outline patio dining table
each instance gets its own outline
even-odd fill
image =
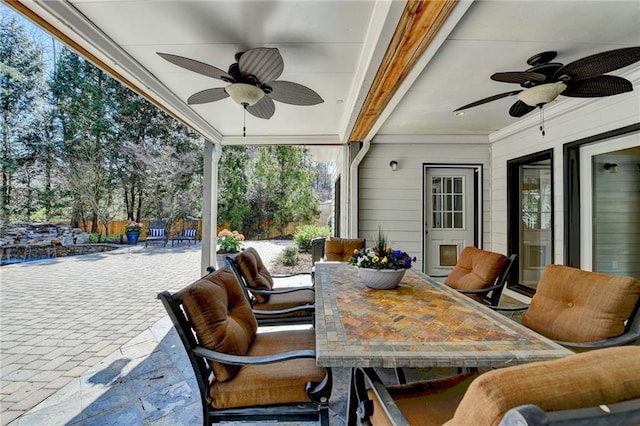
[[[356,267],[345,263],[320,262],[315,264],[316,324],[316,358],[318,366],[331,367],[379,367],[383,368],[428,367],[503,367],[537,361],[555,359],[570,355],[571,351],[423,274],[412,269],[408,270],[398,287],[388,290],[367,289],[360,278]],[[352,399],[350,394],[348,411],[349,423],[354,425]]]

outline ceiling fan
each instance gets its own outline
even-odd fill
[[[176,65],[191,71],[229,83],[226,87],[206,89],[190,96],[187,101],[190,105],[206,103],[220,100],[230,97],[237,103],[243,106],[245,110],[257,118],[268,119],[272,117],[275,111],[274,100],[294,105],[315,105],[325,101],[312,89],[297,83],[278,80],[284,69],[284,61],[277,48],[255,48],[242,52],[236,53],[235,58],[236,62],[230,65],[227,72],[216,67],[199,61],[175,55],[157,52],[159,56]]]
[[[479,100],[458,108],[454,112],[460,111],[486,103],[510,96],[518,95],[518,100],[510,107],[509,114],[514,117],[521,117],[535,109],[555,100],[559,95],[582,98],[610,96],[632,91],[633,87],[631,82],[621,77],[602,74],[622,68],[640,60],[640,47],[628,47],[594,54],[564,65],[558,62],[551,62],[558,54],[554,51],[542,52],[531,57],[526,61],[531,67],[525,71],[501,72],[493,74],[490,78],[494,81],[519,84],[524,89],[502,93]]]

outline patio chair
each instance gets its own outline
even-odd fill
[[[192,219],[183,219],[182,226],[180,232],[176,235],[171,238],[171,243],[173,248],[175,242],[181,243],[186,241],[190,247],[191,242],[197,243],[198,237],[198,229],[199,221]]]
[[[359,250],[364,248],[366,243],[366,239],[354,239],[317,237],[312,240],[312,259],[313,263],[322,260],[333,261],[348,262],[355,250]]]
[[[316,262],[324,260],[331,261],[348,262],[355,250],[359,250],[364,248],[366,243],[365,239],[354,239],[332,238],[318,237],[313,239],[312,240],[312,263],[314,266]],[[311,275],[312,281],[315,285],[315,267],[312,265]]]
[[[174,294],[165,291],[158,295],[169,315],[187,352],[188,357],[194,370],[201,396],[203,411],[203,424],[208,425],[222,421],[244,421],[263,422],[268,420],[295,421],[317,421],[328,426],[328,402],[332,387],[331,370],[315,366],[315,337],[313,329],[276,331],[267,333],[257,333],[257,322],[233,272],[227,268],[222,268],[209,274]]]
[[[225,256],[224,261],[236,274],[240,283],[244,288],[246,297],[254,311],[260,325],[313,323],[315,308],[315,292],[312,286],[301,286],[274,288],[274,279],[309,274],[271,275],[257,252],[252,246],[234,256]],[[263,315],[261,311],[277,311],[279,315]]]
[[[628,346],[604,349],[573,355],[558,360],[537,362],[494,370],[481,374],[475,371],[447,378],[421,381],[403,385],[386,386],[372,368],[356,369],[354,378],[357,412],[362,424],[381,425],[443,425],[451,426],[482,425],[524,425],[528,424],[577,425],[596,424],[637,425],[640,420],[640,346]],[[533,411],[521,405],[536,405],[552,422],[517,423],[511,420],[518,415],[508,411],[516,408],[520,412]]]
[[[521,319],[524,325],[574,351],[581,351],[636,343],[640,343],[640,281],[635,278],[582,270],[561,265],[547,265],[543,271],[530,305],[511,307],[492,307],[496,310],[506,312],[525,311]]]
[[[151,243],[162,243],[165,248],[168,241],[168,237],[167,222],[164,220],[151,220],[149,223],[149,227],[146,234],[145,247],[146,247]]]
[[[444,284],[480,302],[490,306],[497,306],[506,283],[510,271],[518,255],[513,254],[509,257],[493,252],[469,246],[463,249],[453,270],[447,275],[429,275],[433,278],[446,278]]]

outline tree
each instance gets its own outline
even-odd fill
[[[56,103],[56,112],[62,127],[62,160],[65,164],[65,178],[74,197],[74,213],[81,217],[72,217],[72,225],[80,219],[85,220],[84,213],[86,207],[91,213],[91,232],[98,232],[97,224],[100,220],[107,228],[109,219],[113,217],[112,211],[117,207],[112,204],[114,198],[112,192],[115,186],[115,163],[117,146],[111,124],[111,118],[113,91],[112,79],[100,70],[68,49],[63,49],[56,65],[51,85],[51,89]]]
[[[284,227],[292,221],[308,222],[318,216],[318,200],[312,189],[312,184],[315,180],[316,172],[312,165],[306,148],[297,146],[262,146],[255,149],[256,154],[252,169],[253,173],[249,180],[250,186],[248,193],[251,204],[252,215],[245,218],[245,232],[250,233],[263,234],[268,228],[275,227],[280,229],[282,235],[286,234]]]
[[[247,172],[249,170],[250,158],[248,146],[223,146],[222,153],[219,164],[218,205],[218,221],[223,224],[228,223],[231,229],[243,231],[245,219],[250,214],[250,202],[247,196],[248,189]]]
[[[33,174],[31,168],[35,160],[28,150],[28,142],[34,139],[34,122],[42,106],[40,101],[44,98],[45,89],[44,80],[44,66],[41,52],[27,36],[23,27],[15,16],[11,14],[5,9],[0,9],[0,128],[1,150],[0,155],[2,179],[2,197],[0,208],[3,223],[9,223],[13,214],[20,214],[23,203],[27,205],[26,212],[30,211],[33,204]],[[15,185],[17,175],[26,188],[21,194],[17,194]]]

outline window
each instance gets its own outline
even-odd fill
[[[434,176],[432,179],[432,196],[433,216],[432,221],[434,229],[464,229],[464,176]]]

